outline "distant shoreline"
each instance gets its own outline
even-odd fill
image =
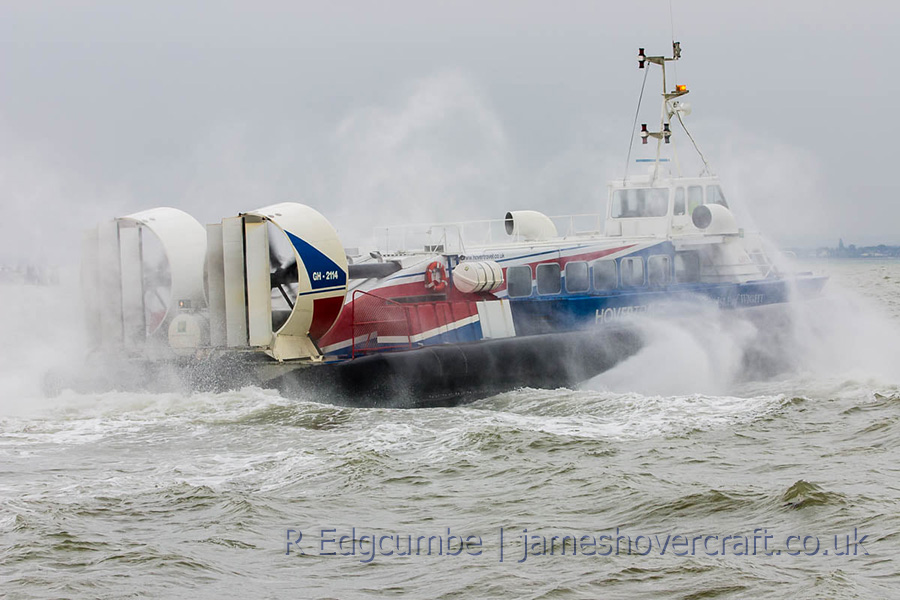
[[[900,246],[882,244],[858,247],[854,244],[845,245],[842,238],[836,247],[800,248],[787,248],[786,251],[794,253],[799,258],[878,259],[900,259]]]
[[[818,260],[830,260],[853,261],[858,261],[862,262],[867,261],[900,261],[900,257],[896,256],[868,256],[848,257],[826,256],[817,256],[813,254],[800,254],[791,249],[790,252],[794,252],[799,259]]]

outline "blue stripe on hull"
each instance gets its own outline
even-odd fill
[[[648,312],[670,303],[695,301],[700,297],[715,301],[720,308],[742,308],[788,302],[792,291],[802,296],[818,293],[826,281],[824,277],[800,277],[792,280],[779,279],[763,280],[739,284],[730,283],[716,284],[675,284],[656,289],[648,288],[616,289],[600,295],[562,293],[554,296],[534,296],[510,300],[510,304],[517,337],[571,331],[614,321],[635,313]],[[425,346],[481,341],[483,337],[481,323],[477,321],[419,341],[407,346],[401,342],[362,344],[357,347],[357,353],[393,352]],[[328,353],[331,358],[347,360],[352,357],[350,346]]]
[[[636,312],[648,312],[665,303],[696,300],[698,296],[716,301],[720,308],[738,308],[780,303],[788,300],[790,287],[786,279],[735,284],[687,284],[673,285],[655,290],[614,290],[605,295],[577,295],[571,294],[559,296],[531,297],[511,300],[511,308],[517,335],[531,335],[574,330],[599,323],[608,322]],[[813,287],[820,288],[822,283],[816,283]]]

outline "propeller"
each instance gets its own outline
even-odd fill
[[[298,279],[297,263],[295,259],[291,258],[286,261],[281,260],[274,251],[274,247],[270,243],[270,256],[273,263],[273,267],[270,273],[270,282],[273,289],[278,288],[288,305],[293,309],[293,302],[287,293],[286,288],[291,285],[297,283]]]
[[[296,298],[298,278],[298,267],[292,246],[280,229],[270,223],[268,230],[270,270],[270,285],[273,290],[277,289],[287,306],[287,310],[276,308],[273,304],[273,330],[278,330],[285,322],[293,310]]]
[[[152,334],[161,324],[169,308],[171,293],[171,272],[168,260],[164,254],[160,253],[158,257],[154,260],[145,254],[144,262],[142,266],[143,278],[143,296],[145,315],[145,320],[148,335]]]

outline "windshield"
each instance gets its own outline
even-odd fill
[[[719,185],[707,185],[707,195],[706,204],[719,204],[723,206],[728,207],[727,203],[721,189]]]
[[[611,217],[615,218],[660,217],[667,215],[668,205],[668,188],[639,188],[635,189],[628,189],[616,190],[613,197]]]

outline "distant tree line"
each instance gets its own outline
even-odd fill
[[[845,245],[842,238],[836,247],[819,247],[814,249],[806,248],[795,248],[789,249],[799,257],[820,258],[900,258],[900,246],[882,244],[870,246],[857,246],[854,244]]]

